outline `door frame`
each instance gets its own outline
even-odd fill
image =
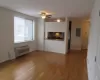
[[[71,47],[71,33],[72,25],[72,21],[69,21],[69,25],[68,32],[68,51],[70,51]]]

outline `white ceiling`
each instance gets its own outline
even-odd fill
[[[2,6],[10,9],[16,11],[32,16],[40,17],[39,16],[39,12],[42,10],[44,10],[48,12],[53,13],[54,16],[59,17],[81,17],[88,16],[90,13],[92,9],[93,1],[95,0],[0,0],[0,6]]]

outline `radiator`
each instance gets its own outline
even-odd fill
[[[26,46],[15,47],[15,49],[14,49],[16,57],[21,56],[25,54],[29,53],[29,46],[28,45],[24,45]]]

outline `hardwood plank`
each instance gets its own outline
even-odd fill
[[[0,80],[88,80],[87,77],[86,60],[86,51],[72,51],[68,54],[66,55],[54,53],[48,52],[44,52],[40,51],[36,52],[36,51],[31,53],[16,59],[17,60],[10,61],[0,64]]]

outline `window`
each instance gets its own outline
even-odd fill
[[[25,18],[14,17],[14,43],[15,43],[23,42],[30,41],[34,40],[34,22],[31,20],[23,19]]]

